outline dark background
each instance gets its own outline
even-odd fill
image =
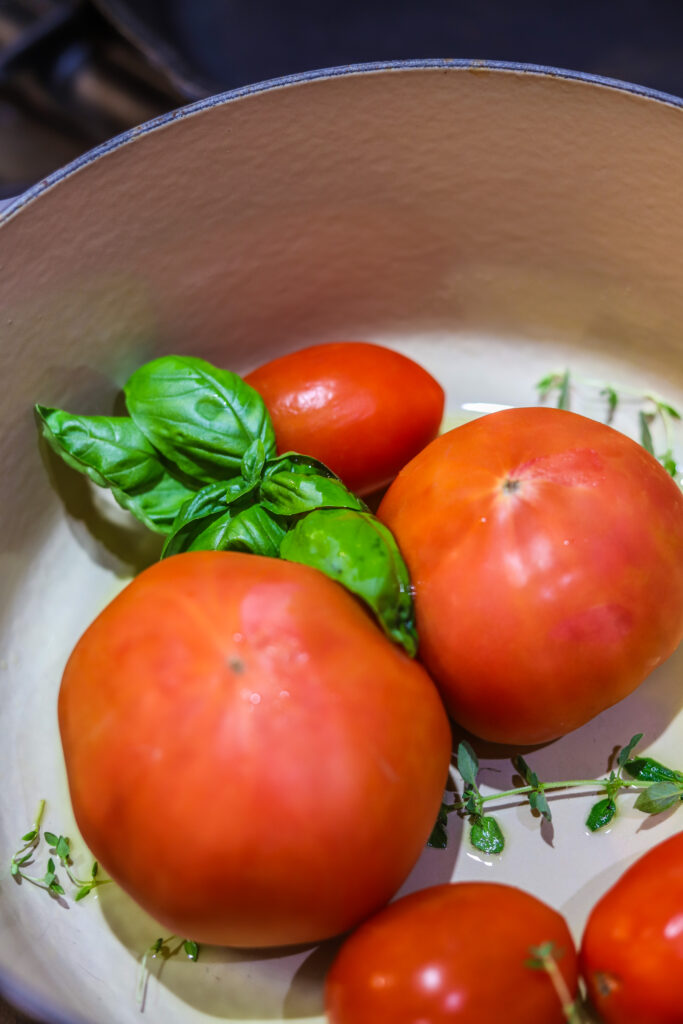
[[[0,198],[13,195],[88,149],[130,127],[191,100],[245,84],[300,71],[358,62],[415,58],[479,58],[543,64],[617,78],[683,96],[683,3],[679,0],[634,0],[554,2],[531,0],[295,0],[0,0]]]

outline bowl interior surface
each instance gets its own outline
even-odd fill
[[[0,442],[3,488],[0,736],[5,750],[0,825],[6,865],[42,797],[47,799],[46,828],[71,835],[87,863],[70,811],[54,710],[61,672],[72,646],[94,616],[137,570],[157,557],[158,543],[38,446],[33,402],[89,413],[113,411],[123,380],[142,361],[167,352],[195,354],[243,373],[276,354],[319,341],[363,338],[391,346],[421,361],[445,386],[448,414],[458,420],[464,404],[535,405],[535,382],[547,372],[568,366],[587,377],[664,394],[675,406],[683,401],[683,203],[683,113],[678,106],[605,85],[535,72],[435,64],[310,77],[204,104],[131,134],[121,143],[64,176],[8,215],[0,226],[3,394]],[[5,873],[0,880],[0,964],[7,993],[49,1019],[124,1024],[140,1019],[136,993],[138,958],[160,933],[157,925],[112,886],[68,909]],[[591,836],[583,825],[590,796],[555,801],[553,828],[540,827],[525,807],[504,812],[508,846],[501,859],[471,851],[453,820],[448,850],[426,850],[402,891],[453,878],[505,881],[526,888],[565,913],[577,938],[592,904],[636,855],[681,827],[674,815],[645,819],[624,799],[624,810],[607,833]],[[322,1020],[321,980],[335,946],[249,952],[205,949],[197,965],[171,958],[150,981],[144,1015],[150,1022]],[[652,754],[675,764],[683,733],[680,651],[627,699],[580,730],[530,754],[540,778],[592,777],[605,771],[610,752],[637,731]],[[484,778],[491,790],[508,788],[512,769],[504,751],[490,750]],[[574,396],[576,410],[601,415],[596,392]],[[626,404],[617,424],[634,433],[637,414]]]

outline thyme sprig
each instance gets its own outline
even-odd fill
[[[151,970],[149,961],[160,959],[162,963],[171,958],[178,955],[182,950],[190,961],[194,962],[198,960],[200,952],[199,944],[193,940],[180,938],[175,935],[165,937],[158,937],[145,951],[140,960],[136,995],[136,999],[140,1012],[144,1012]]]
[[[470,822],[469,840],[473,847],[487,854],[503,852],[505,843],[503,831],[494,816],[486,812],[487,806],[496,801],[509,801],[521,796],[529,805],[531,810],[551,822],[552,814],[547,794],[576,789],[593,789],[605,794],[591,808],[585,822],[592,833],[608,825],[618,813],[617,796],[623,791],[640,791],[633,807],[646,814],[660,814],[683,801],[683,772],[668,767],[650,757],[632,755],[643,735],[638,732],[620,749],[616,759],[616,766],[606,778],[560,780],[543,782],[520,755],[513,757],[513,764],[525,784],[504,791],[483,795],[478,785],[479,761],[471,745],[466,740],[459,743],[456,758],[457,769],[463,783],[462,798],[442,803],[436,825],[427,845],[443,848],[447,845],[447,815],[455,812]]]
[[[674,451],[674,425],[682,419],[682,413],[658,393],[622,385],[617,386],[608,382],[575,374],[566,369],[551,372],[537,382],[536,387],[541,402],[555,395],[558,408],[567,410],[571,408],[572,397],[579,388],[596,391],[605,404],[604,418],[606,423],[612,424],[616,411],[625,399],[636,402],[638,411],[639,440],[643,447],[659,461],[673,478],[678,478],[683,467],[677,463]],[[657,453],[656,435],[662,437],[663,445]]]
[[[57,873],[58,867],[55,862],[55,857],[72,886],[77,890],[74,896],[74,902],[80,901],[96,888],[107,883],[110,880],[99,877],[99,867],[97,861],[93,862],[87,878],[80,878],[74,873],[71,855],[71,843],[68,837],[45,830],[41,835],[41,824],[45,812],[46,802],[43,798],[40,802],[32,827],[21,838],[22,845],[12,856],[10,862],[10,874],[19,882],[23,880],[46,891],[53,897],[66,897],[66,891]],[[45,873],[41,876],[27,873],[26,868],[35,862],[37,853],[43,839],[48,846],[50,855],[47,860]]]
[[[529,948],[530,955],[525,964],[529,969],[546,972],[562,1006],[563,1015],[568,1024],[581,1024],[585,1019],[581,1007],[580,999],[574,1000],[559,966],[559,961],[565,952],[550,940]]]

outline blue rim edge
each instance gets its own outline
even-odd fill
[[[490,70],[549,77],[582,82],[623,92],[678,108],[683,108],[683,98],[640,85],[593,74],[541,65],[493,60],[452,58],[439,58],[360,63],[307,71],[258,82],[213,95],[180,107],[120,134],[83,154],[43,179],[11,201],[0,214],[0,225],[45,191],[95,160],[141,136],[207,109],[263,92],[304,83],[345,76],[379,72],[424,69]]]

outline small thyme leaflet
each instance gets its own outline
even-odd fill
[[[501,853],[504,848],[504,836],[496,818],[485,812],[488,804],[495,801],[508,801],[512,798],[522,797],[529,803],[531,810],[551,822],[552,816],[547,796],[550,791],[582,788],[599,790],[605,795],[593,805],[585,822],[590,831],[597,831],[611,822],[618,812],[617,797],[621,791],[635,790],[640,791],[633,807],[646,814],[659,814],[683,801],[683,772],[666,766],[650,757],[631,756],[642,738],[640,732],[620,749],[616,759],[617,766],[606,778],[590,779],[576,779],[542,782],[521,756],[513,757],[513,764],[526,785],[483,796],[478,785],[479,763],[475,752],[467,740],[459,743],[456,758],[457,769],[463,781],[462,798],[449,803],[442,802],[428,845],[444,849],[447,844],[447,815],[455,811],[470,822],[469,840],[472,846],[485,853]]]
[[[140,961],[136,994],[136,999],[140,1012],[144,1011],[146,1001],[150,972],[149,961],[161,957],[162,963],[175,956],[182,950],[190,961],[196,962],[200,954],[200,945],[193,940],[177,938],[174,934],[165,938],[159,937],[145,950]]]
[[[612,424],[616,411],[625,399],[636,402],[638,407],[639,438],[643,447],[658,460],[673,478],[678,478],[682,467],[677,463],[674,453],[673,425],[682,419],[682,413],[656,393],[623,386],[617,387],[606,382],[583,377],[573,374],[568,370],[551,372],[536,383],[536,388],[541,401],[556,395],[558,408],[568,410],[571,406],[572,388],[582,386],[586,388],[596,390],[605,403],[605,423]],[[657,453],[653,432],[656,426],[663,437],[664,449]]]
[[[28,873],[23,869],[34,862],[36,853],[41,842],[40,828],[46,805],[45,800],[41,800],[31,829],[21,837],[22,846],[13,855],[10,862],[10,873],[18,882],[23,880],[45,890],[53,897],[64,897],[66,892],[57,874],[58,868],[53,857],[59,861],[59,866],[76,890],[74,897],[75,902],[82,900],[94,889],[110,881],[99,877],[98,862],[93,862],[88,877],[84,879],[77,877],[72,869],[71,846],[69,838],[49,831],[43,831],[43,838],[48,845],[50,854],[47,860],[45,874],[41,876]]]

